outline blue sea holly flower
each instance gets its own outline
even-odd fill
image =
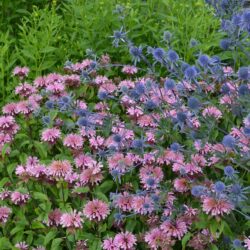
[[[168,90],[173,90],[174,89],[176,84],[174,80],[170,79],[167,79],[164,84],[165,89]]]
[[[190,66],[186,68],[184,72],[185,78],[190,80],[195,78],[196,77],[198,73],[196,68],[194,67],[196,66]]]
[[[113,136],[113,141],[117,143],[121,143],[122,139],[122,136],[118,134],[117,134]]]
[[[51,120],[49,116],[43,116],[42,118],[42,122],[45,126],[49,125]]]
[[[220,47],[224,50],[228,50],[230,47],[232,42],[230,41],[232,40],[225,38],[227,39],[222,39],[220,42]]]
[[[230,86],[229,88],[228,84],[224,83],[221,87],[221,92],[224,94],[229,94],[231,91]]]
[[[139,149],[143,149],[144,145],[144,140],[140,139],[136,139],[132,142],[132,146],[131,144],[132,148]]]
[[[135,64],[137,64],[137,62],[140,62],[142,58],[142,48],[140,45],[139,47],[131,46],[129,51],[132,57],[132,59]]]
[[[233,245],[235,248],[239,248],[242,247],[242,243],[239,239],[235,239],[234,241],[233,239]]]
[[[47,109],[53,109],[55,106],[55,102],[51,100],[47,100],[49,101],[46,101],[45,105]]]
[[[120,213],[115,213],[114,216],[115,221],[120,222],[124,219],[125,216]]]
[[[226,147],[230,148],[234,148],[236,143],[236,141],[234,137],[230,135],[226,135],[226,137],[225,135],[222,141],[222,144]]]
[[[157,108],[157,104],[153,101],[152,100],[148,100],[145,104],[145,108],[150,111],[151,111]]]
[[[248,80],[250,75],[249,72],[249,68],[247,67],[240,67],[238,71],[238,75],[239,79],[244,80]]]
[[[199,197],[204,194],[205,190],[205,187],[200,185],[199,185],[192,187],[191,192],[192,195],[196,197]]]
[[[178,112],[177,114],[177,118],[178,122],[183,123],[187,120],[187,115],[183,112]]]
[[[164,59],[166,55],[166,54],[164,50],[165,49],[159,48],[157,48],[153,50],[153,56],[156,61],[162,62]]]
[[[250,128],[246,127],[243,129],[244,134],[248,137],[250,137]]]
[[[97,97],[101,100],[104,100],[108,98],[109,97],[108,92],[104,91],[99,91],[97,96],[99,96]]]
[[[174,63],[179,60],[179,57],[177,53],[173,50],[169,50],[167,53],[167,57],[170,62],[173,63]]]
[[[84,117],[80,117],[77,122],[77,125],[80,127],[89,127],[90,125],[89,119]]]
[[[172,37],[172,33],[168,31],[164,31],[163,36],[163,41],[170,43],[168,42],[170,42]]]
[[[175,142],[171,144],[170,147],[171,150],[177,152],[181,149],[181,147],[179,143],[177,143]]]
[[[247,84],[242,84],[241,86],[240,84],[238,91],[240,96],[245,96],[249,94],[250,94],[250,91]]]
[[[235,172],[234,168],[231,166],[226,166],[224,169],[224,173],[227,177],[232,178],[234,176]]]
[[[146,181],[146,184],[150,187],[154,187],[154,186],[156,183],[154,178],[149,177]]]
[[[192,48],[196,47],[198,45],[198,41],[196,39],[192,38],[191,39],[189,43],[189,46]]]
[[[198,63],[203,67],[205,68],[208,67],[208,66],[210,62],[210,58],[206,55],[200,55],[198,59]]]
[[[218,181],[214,184],[214,188],[217,193],[222,193],[225,189],[225,184],[223,182],[219,181]]]
[[[190,97],[188,100],[188,106],[190,109],[197,110],[199,109],[201,105],[198,99],[194,97]]]
[[[140,95],[144,94],[146,89],[144,85],[144,84],[139,82],[139,83],[136,84],[135,87],[136,92]]]
[[[126,40],[126,32],[123,32],[122,28],[123,29],[122,27],[120,30],[115,30],[113,34],[114,35],[110,37],[114,39],[112,43],[114,47],[118,47],[120,42],[125,42]]]

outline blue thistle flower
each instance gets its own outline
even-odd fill
[[[176,84],[174,80],[170,79],[167,79],[164,84],[165,89],[168,90],[173,90],[175,88],[175,84]]]
[[[247,84],[242,84],[241,86],[240,84],[238,91],[240,96],[245,96],[249,94],[250,92],[250,91]]]
[[[132,148],[137,149],[143,149],[144,145],[144,140],[140,139],[136,139],[132,142],[132,146],[131,144]]]
[[[114,35],[110,37],[115,39],[113,40],[112,45],[115,47],[119,47],[119,43],[122,42],[126,42],[126,32],[123,32],[122,28],[123,29],[122,27],[120,30],[115,30],[113,34]]]
[[[222,39],[220,42],[220,47],[224,50],[228,50],[231,45],[232,41],[231,43],[231,40],[226,38],[227,39]]]
[[[50,124],[51,120],[49,116],[43,116],[42,119],[43,126],[44,125],[46,126]]]
[[[49,101],[46,101],[45,106],[47,109],[53,109],[55,106],[55,102],[51,100],[47,100]]]
[[[231,166],[226,166],[224,169],[224,173],[227,177],[232,178],[234,176],[235,172],[234,168]]]
[[[234,241],[233,239],[233,246],[236,248],[242,247],[242,243],[239,239],[235,239]]]
[[[226,147],[230,148],[234,148],[236,143],[236,141],[234,137],[230,135],[226,135],[226,137],[225,135],[222,141],[222,144]]]
[[[238,75],[239,79],[244,80],[248,80],[250,76],[249,72],[249,68],[247,67],[240,67],[238,71]]]
[[[219,181],[217,181],[214,185],[215,191],[218,193],[222,193],[225,189],[225,184],[223,182]]]
[[[118,134],[117,134],[113,136],[113,141],[117,143],[121,143],[122,139],[122,136]]]
[[[77,122],[77,125],[80,127],[89,127],[90,125],[89,119],[85,117],[80,117]]]
[[[138,61],[139,62],[140,62],[142,58],[142,48],[140,45],[139,47],[131,46],[129,51],[132,57],[132,61],[133,60],[136,65]]]
[[[153,49],[153,56],[156,61],[162,62],[164,59],[166,55],[165,51],[163,50],[165,49],[159,48],[155,48],[157,49]]]
[[[163,41],[170,43],[168,42],[170,42],[172,37],[172,33],[168,31],[164,31],[163,36]]]
[[[224,94],[229,94],[230,92],[231,91],[229,86],[227,85],[229,84],[224,83],[221,88],[221,92]]]
[[[187,115],[183,112],[178,112],[177,114],[177,118],[178,122],[183,123],[187,120]]]
[[[174,63],[179,60],[179,57],[177,53],[173,50],[169,50],[167,53],[167,57],[170,62],[173,63]]]
[[[209,65],[210,61],[210,58],[206,55],[200,55],[198,59],[198,62],[201,66],[205,68]]]
[[[157,108],[157,104],[153,101],[152,100],[148,100],[145,104],[145,108],[150,111],[151,111]]]
[[[170,149],[173,151],[178,152],[181,148],[180,144],[176,142],[175,142],[170,145]]]
[[[190,66],[186,68],[184,72],[185,78],[190,80],[195,78],[196,77],[198,73],[196,67],[194,66]]]
[[[199,197],[204,194],[205,190],[205,187],[200,185],[199,185],[192,187],[191,192],[192,195],[196,197]]]
[[[108,99],[109,95],[108,96],[108,92],[104,91],[99,91],[97,96],[98,96],[99,99],[102,100]]]
[[[194,97],[190,97],[188,100],[188,106],[190,109],[197,110],[199,109],[201,105],[198,99]]]

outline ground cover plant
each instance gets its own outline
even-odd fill
[[[2,178],[0,182],[0,249],[88,249],[121,250],[146,249],[250,249],[249,224],[250,104],[250,73],[248,65],[238,65],[236,56],[226,64],[216,55],[208,55],[202,52],[196,42],[192,41],[193,60],[186,62],[184,54],[176,49],[172,31],[163,31],[161,44],[150,44],[140,43],[128,32],[125,20],[127,16],[126,9],[120,5],[115,8],[115,14],[122,22],[109,36],[114,49],[127,54],[120,59],[88,49],[81,61],[67,60],[61,70],[37,76],[40,70],[26,66],[13,67],[12,77],[18,83],[14,90],[14,100],[3,105],[0,117],[0,170]],[[238,15],[240,21],[238,27],[240,45],[246,47],[250,25],[250,10],[234,7],[234,15]],[[57,26],[56,21],[47,28],[53,30]],[[41,63],[46,63],[46,58],[41,58]],[[229,32],[226,39],[233,39]],[[218,2],[208,1],[212,5]],[[127,57],[132,61],[128,65]]]

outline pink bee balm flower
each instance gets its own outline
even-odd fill
[[[74,150],[78,150],[82,148],[83,144],[83,140],[81,136],[77,134],[71,134],[67,135],[64,139],[64,143],[63,141],[64,146],[68,147],[69,148]]]
[[[159,228],[155,228],[146,233],[145,238],[144,236],[145,242],[147,242],[150,248],[151,249],[155,250],[160,249],[171,249],[171,245],[173,245],[174,241],[168,236]]]
[[[14,191],[11,195],[10,197],[12,202],[16,205],[22,205],[26,203],[30,197],[30,195],[28,194],[23,194],[17,191]]]
[[[48,214],[48,220],[47,225],[50,226],[59,226],[61,222],[61,218],[62,214],[60,210],[58,209],[56,209],[52,211]]]
[[[42,133],[41,139],[42,141],[47,142],[53,144],[58,140],[56,139],[59,139],[61,134],[60,130],[56,128],[47,128],[49,129],[45,129]]]
[[[177,238],[180,240],[184,235],[187,231],[187,229],[188,229],[186,224],[183,220],[179,219],[178,218],[175,222],[168,220],[164,221],[160,227],[163,231],[163,232],[167,234],[167,236]]]
[[[245,245],[244,243],[244,247],[248,250],[250,250],[250,238],[246,238],[244,241]]]
[[[3,207],[0,207],[0,223],[6,223],[11,212],[11,209],[5,206],[1,206]]]
[[[115,245],[114,240],[111,238],[107,238],[109,239],[105,239],[103,242],[102,247],[104,250],[119,250],[119,247]]]
[[[27,76],[28,76],[29,71],[30,71],[28,67],[22,67],[18,66],[14,68],[13,73],[14,76],[18,76],[21,80],[22,79]]]
[[[127,232],[117,234],[114,239],[114,244],[118,247],[123,250],[128,250],[133,249],[133,248],[136,244],[136,238],[132,233],[125,231]]]
[[[178,178],[174,180],[174,186],[177,192],[185,192],[189,190],[188,182],[186,178]]]
[[[136,74],[138,71],[137,67],[128,65],[127,65],[123,67],[122,70],[123,73],[130,75]]]
[[[215,118],[217,120],[221,118],[222,118],[222,113],[218,108],[211,106],[213,107],[208,107],[203,110],[202,114],[204,117],[208,117],[207,116]]]
[[[17,113],[16,108],[16,103],[9,103],[2,107],[3,114],[14,115]]]
[[[68,162],[70,161],[65,160],[63,161],[53,161],[49,167],[49,174],[55,177],[65,177],[68,173],[72,171],[72,167],[70,163]]]
[[[131,195],[127,192],[122,193],[124,194],[119,194],[115,196],[113,203],[114,203],[114,207],[118,208],[125,212],[127,211],[131,211],[132,209],[132,203],[133,199],[132,195]]]
[[[29,248],[29,246],[25,243],[27,242],[20,242],[16,244],[15,243],[15,247],[20,250],[28,250]]]
[[[154,210],[154,206],[153,202],[151,198],[147,196],[135,196],[132,201],[132,205],[133,209],[136,213],[143,214],[152,213]]]
[[[82,224],[83,220],[81,217],[81,213],[77,212],[78,211],[74,211],[70,213],[66,213],[62,214],[60,219],[60,223],[63,227],[70,228],[82,228]]]
[[[94,199],[96,200],[90,201],[85,205],[85,206],[83,210],[83,214],[90,220],[95,220],[99,221],[103,220],[107,217],[110,212],[109,207],[105,202],[101,201],[102,200]]]
[[[223,215],[224,213],[229,214],[233,208],[233,206],[229,201],[222,199],[216,199],[211,197],[207,197],[203,199],[203,203],[202,208],[203,206],[203,211],[207,214],[211,214],[212,216]]]
[[[27,97],[36,92],[36,88],[33,86],[27,83],[23,83],[21,84],[15,88],[15,93],[23,97]]]

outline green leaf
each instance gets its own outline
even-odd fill
[[[77,187],[79,188],[75,188],[73,191],[73,192],[78,193],[85,193],[89,192],[89,187]]]
[[[210,249],[213,250],[219,250],[216,245],[212,244]]]
[[[42,243],[46,246],[47,246],[49,242],[53,239],[54,239],[57,234],[57,231],[51,231],[47,234],[46,235],[44,239],[44,243]]]
[[[41,158],[43,159],[47,158],[47,152],[45,148],[45,145],[40,142],[36,141],[35,140],[34,145],[38,152]]]
[[[33,192],[33,195],[32,195],[34,199],[40,200],[43,201],[48,201],[48,199],[47,195],[44,194],[39,192]]]
[[[45,228],[44,224],[40,223],[42,222],[37,221],[33,221],[31,225],[32,229],[41,229]]]
[[[60,246],[60,245],[63,240],[64,239],[58,238],[57,238],[53,240],[51,245],[51,249],[55,250],[59,249],[57,250],[62,249]]]
[[[185,235],[182,239],[181,244],[182,242],[182,250],[185,250],[187,242],[188,242],[192,235],[189,231],[186,235],[185,233]]]
[[[95,191],[95,196],[99,199],[104,201],[108,203],[109,201],[109,200],[106,195],[101,192],[97,191],[96,193]]]
[[[111,180],[108,180],[104,182],[98,187],[102,193],[106,193],[112,189],[114,184],[115,183]]]
[[[89,250],[101,250],[102,249],[101,244],[101,240],[100,239],[96,239],[91,243],[90,241],[90,245]]]
[[[25,226],[23,225],[18,225],[10,231],[11,236],[12,235],[16,235],[15,234],[21,231],[24,231]]]
[[[134,219],[132,219],[128,220],[128,222],[126,224],[126,230],[131,231],[129,232],[133,232],[133,231],[137,223],[138,222]]]
[[[8,147],[9,149],[9,144],[7,143],[5,144],[4,145],[2,149],[2,158],[4,158],[6,154]]]
[[[0,240],[0,249],[3,250],[8,249],[12,249],[12,245],[9,240],[9,239],[5,237],[1,237]]]
[[[7,177],[3,177],[5,178],[1,179],[0,184],[0,188],[5,187],[3,186],[11,180]]]

